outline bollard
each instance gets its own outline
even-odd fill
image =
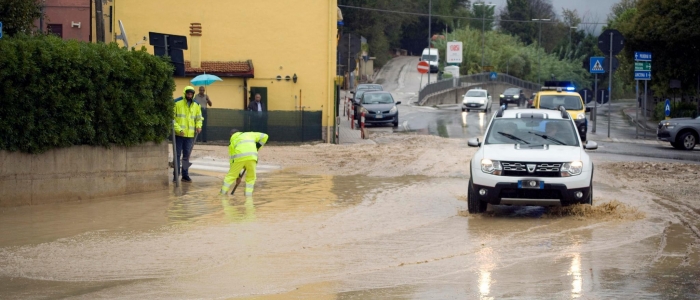
[[[351,112],[350,117],[351,129],[354,129],[355,120],[354,119],[354,104],[352,107],[352,114]]]
[[[361,137],[362,139],[366,139],[365,130],[365,114],[363,111],[361,114],[360,123]]]

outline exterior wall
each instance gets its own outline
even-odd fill
[[[244,84],[244,80],[240,78],[222,78],[224,81],[214,83],[206,87],[206,91],[212,102],[212,106],[208,108],[245,109],[244,104],[244,92],[243,88]],[[183,91],[186,86],[193,86],[198,94],[199,86],[192,85],[190,81],[192,78],[181,78],[175,78],[176,88],[174,98],[183,96]]]
[[[91,0],[45,0],[45,14],[43,31],[46,31],[47,24],[62,24],[63,35],[63,39],[74,39],[87,42],[90,42],[91,18]],[[80,22],[80,28],[75,27],[71,27],[72,22],[76,23]],[[39,27],[39,20],[34,23]]]
[[[255,71],[255,78],[248,81],[248,87],[268,87],[268,110],[296,110],[301,104],[307,110],[324,110],[324,126],[332,125],[333,99],[333,82],[336,66],[337,0],[307,0],[285,1],[263,0],[207,1],[193,7],[191,1],[183,0],[119,0],[115,7],[115,20],[123,20],[129,41],[136,41],[147,35],[149,31],[188,36],[190,23],[202,23],[201,52],[201,61],[239,61],[252,59]],[[232,95],[220,94],[230,90],[216,90],[220,83],[215,83],[210,90],[217,107],[241,108],[243,96],[237,93]],[[299,79],[297,83],[275,80],[276,75],[293,77],[295,73]],[[183,57],[190,61],[190,51],[186,50]],[[178,80],[178,96],[182,89]],[[152,54],[153,47],[147,46]],[[236,89],[235,81],[232,90]]]
[[[36,155],[14,152],[0,151],[0,207],[22,206],[83,200],[166,189],[168,185],[168,143],[157,144],[149,143],[132,147],[113,147],[109,149],[100,147],[80,146],[52,150],[45,153]]]

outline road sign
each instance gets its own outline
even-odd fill
[[[496,80],[497,78],[497,72],[491,72],[490,75],[490,79],[492,80]]]
[[[463,51],[463,46],[462,42],[448,42],[447,45],[447,49],[446,62],[449,63],[462,63]]]
[[[635,71],[634,74],[634,80],[651,80],[651,71]]]
[[[606,103],[609,102],[609,91],[606,89],[599,89],[596,94],[596,101],[601,105]]]
[[[635,62],[635,71],[651,71],[651,62]]]
[[[613,71],[616,71],[619,67],[619,60],[615,57],[613,57],[612,64]],[[605,57],[603,63],[603,68],[605,69],[606,73],[610,67],[610,62],[608,58],[609,57]]]
[[[424,74],[428,72],[430,68],[429,63],[425,61],[420,61],[418,64],[417,69],[419,73]]]
[[[583,88],[585,89],[582,89],[578,92],[586,103],[590,103],[593,99],[593,91],[587,88]]]
[[[665,116],[668,117],[670,116],[671,112],[671,104],[669,99],[666,99],[665,101],[664,108]]]
[[[622,34],[618,31],[614,29],[608,29],[603,32],[598,38],[598,47],[602,52],[606,54],[610,54],[611,42],[610,36],[612,32],[612,55],[616,55],[623,49],[624,45],[624,38]]]
[[[590,57],[590,64],[589,69],[590,73],[595,74],[601,73],[605,73],[605,69],[603,66],[603,64],[605,57]]]
[[[652,53],[648,52],[635,52],[635,61],[646,61],[651,62],[652,60]]]
[[[2,27],[3,23],[1,21],[0,24],[0,39],[2,38],[3,34],[2,32],[3,26]]]

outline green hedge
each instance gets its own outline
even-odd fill
[[[683,102],[679,102],[675,103],[671,100],[671,118],[679,118],[688,117],[692,118],[697,117],[697,108],[695,103]],[[665,101],[661,101],[654,107],[654,120],[659,121],[665,119]]]
[[[64,41],[54,36],[23,36],[0,40],[0,125],[3,131],[0,141],[0,150],[40,153],[51,149],[76,145],[108,146],[112,145],[131,146],[150,141],[161,142],[168,136],[173,116],[173,93],[175,88],[172,66],[163,59],[152,55],[144,51],[130,51],[113,44],[94,44],[75,41]]]

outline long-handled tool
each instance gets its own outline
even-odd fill
[[[191,156],[191,154],[192,152],[197,139],[199,133],[197,132],[196,131],[192,146],[189,152]],[[193,164],[189,161],[189,157],[188,156],[187,167],[186,165],[185,169],[189,169],[189,167]]]
[[[236,183],[231,193],[231,195],[233,195],[236,189],[239,185],[242,180],[242,179],[246,172],[246,169],[243,169],[241,173],[240,173],[238,178],[236,179]]]

